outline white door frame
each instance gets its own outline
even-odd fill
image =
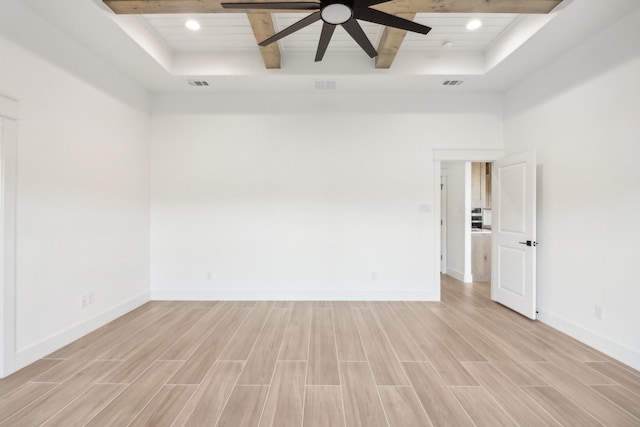
[[[440,272],[444,274],[447,270],[447,221],[446,217],[447,213],[447,175],[443,175],[439,178],[441,179],[440,200],[441,201],[440,212],[441,213],[440,218],[441,223],[440,230],[441,247],[440,254],[441,258],[440,265]]]
[[[16,318],[15,314],[16,306],[16,206],[17,168],[17,130],[18,102],[0,95],[0,234],[2,238],[0,242],[0,378],[4,378],[15,371],[16,343]]]
[[[441,204],[440,197],[436,197],[435,195],[439,195],[440,188],[441,162],[458,161],[483,162],[490,162],[504,157],[504,151],[501,149],[434,149],[433,154],[434,167],[434,197],[435,201],[433,230],[434,240],[434,257],[433,261],[434,281],[437,285],[436,290],[437,297],[440,301],[440,291],[441,287],[440,274],[440,259],[441,239],[440,232],[441,210]]]

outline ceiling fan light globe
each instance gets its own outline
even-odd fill
[[[353,15],[353,11],[349,6],[339,3],[335,3],[327,6],[323,8],[321,12],[321,16],[323,21],[329,24],[337,25],[342,24],[350,20]]]

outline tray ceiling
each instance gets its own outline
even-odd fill
[[[187,52],[243,51],[259,52],[247,15],[243,13],[188,15],[182,14],[153,14],[141,15],[142,19],[153,31],[174,53]],[[402,46],[402,51],[442,51],[445,40],[453,43],[448,49],[455,51],[471,51],[482,52],[514,23],[520,15],[514,14],[418,14],[414,21],[434,28],[427,36],[414,33],[407,33]],[[285,55],[289,52],[305,53],[312,57],[315,52],[322,23],[317,22],[279,41],[281,53]],[[331,42],[327,56],[335,52],[359,54],[361,50],[353,40],[342,28],[338,27]],[[279,13],[273,15],[274,27],[277,32],[300,20],[300,13]],[[380,40],[384,27],[373,23],[360,22],[369,39],[376,45]],[[465,28],[467,22],[476,17],[482,18],[483,26],[477,30],[471,31]],[[187,19],[196,19],[202,27],[199,31],[191,31],[184,26]]]
[[[365,56],[353,39],[339,25],[331,41],[323,64],[311,67],[322,26],[319,21],[263,48],[257,44],[309,15],[308,11],[277,12],[261,9],[224,9],[219,0],[102,0],[116,15],[115,19],[131,37],[173,75],[191,75],[250,74],[259,73],[255,59],[261,59],[263,69],[286,69],[285,72],[304,73],[322,72],[332,68],[341,73],[363,72],[369,69],[392,69],[394,73],[425,74],[482,74],[495,65],[497,56],[505,57],[515,49],[549,21],[550,13],[563,0],[394,0],[374,4],[377,9],[432,28],[431,32],[425,35],[367,22],[359,21],[366,36],[376,47],[378,55],[373,61]],[[472,19],[480,19],[484,25],[474,31],[467,30],[466,24]],[[196,19],[201,27],[197,32],[184,27],[188,19]]]

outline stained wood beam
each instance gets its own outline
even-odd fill
[[[375,6],[375,8],[389,13],[492,13],[545,14],[553,10],[563,0],[394,0]]]
[[[104,3],[117,14],[156,14],[203,13],[245,13],[254,12],[258,9],[226,9],[221,6],[221,2],[232,2],[238,0],[103,0]],[[291,13],[309,13],[309,11],[294,10],[282,10],[278,12]],[[266,1],[273,1],[271,0],[255,0],[256,4]],[[276,0],[279,1],[300,1],[298,0]]]
[[[538,13],[548,13],[556,7],[563,0],[394,0],[375,6],[375,8],[390,13],[517,13],[521,14]],[[233,0],[103,0],[105,4],[117,14],[143,14],[166,13],[232,13],[249,12],[248,10],[232,9],[224,9],[220,6],[221,1],[235,1]],[[291,13],[309,13],[309,11],[292,10]],[[255,0],[256,4],[266,0]],[[277,0],[281,1],[300,1],[298,0]]]
[[[270,13],[252,13],[247,14],[257,43],[261,42],[274,34],[275,30],[272,18]],[[278,43],[273,43],[267,46],[258,46],[266,68],[269,69],[279,69],[281,66],[281,57],[278,45]]]
[[[117,14],[154,14],[161,13],[165,14],[178,13],[221,13],[227,11],[221,7],[219,0],[103,0],[104,3]]]
[[[379,69],[386,69],[390,68],[401,45],[406,35],[406,31],[390,27],[385,27],[377,49],[378,55],[375,60],[375,67]],[[414,20],[416,13],[395,13],[396,16],[409,20]]]

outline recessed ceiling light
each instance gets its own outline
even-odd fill
[[[200,25],[197,21],[193,20],[190,20],[186,21],[185,25],[189,30],[196,31],[200,30],[201,26]]]
[[[475,30],[479,29],[482,25],[482,23],[481,21],[477,19],[473,19],[467,23],[466,28],[469,30]]]

